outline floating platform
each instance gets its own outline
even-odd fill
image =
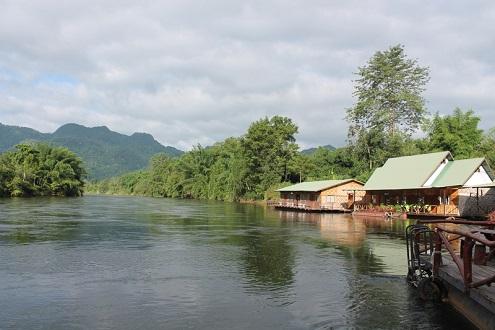
[[[481,329],[495,329],[495,286],[490,285],[495,282],[495,230],[493,230],[495,223],[484,221],[447,220],[422,220],[417,224],[409,226],[406,230],[406,235],[408,246],[408,281],[417,288],[422,299],[441,300],[450,304],[476,326]]]
[[[471,288],[466,293],[463,280],[456,264],[445,255],[443,263],[439,268],[439,277],[447,290],[447,302],[450,304],[480,329],[495,329],[495,286],[489,286],[485,285],[477,288]],[[483,266],[473,265],[472,270],[473,281],[480,281],[491,276],[495,275],[495,266],[491,265]]]
[[[272,202],[268,202],[267,205],[273,207],[277,209],[292,210],[296,211],[317,212],[324,212],[345,213],[350,213],[354,210],[340,207],[334,207],[318,205],[317,203],[290,203]]]

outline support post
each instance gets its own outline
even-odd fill
[[[477,243],[474,247],[474,257],[473,261],[475,265],[486,265],[486,259],[485,261],[486,255],[486,246],[482,244]]]
[[[435,234],[435,243],[433,259],[433,273],[434,277],[438,277],[439,275],[439,268],[442,262],[441,250],[442,248],[442,241],[440,235],[440,234],[436,229]]]
[[[471,284],[472,280],[472,252],[474,243],[472,239],[468,237],[466,237],[464,242],[463,253],[463,264],[464,272],[463,277],[466,291],[470,290],[469,289],[469,285]]]

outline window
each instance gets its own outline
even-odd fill
[[[334,203],[335,201],[335,196],[331,195],[327,195],[329,196],[325,196],[325,202],[328,203]]]

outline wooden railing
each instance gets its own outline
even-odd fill
[[[319,209],[320,205],[318,201],[298,200],[300,201],[294,200],[277,200],[279,201],[274,201],[270,203],[267,205],[274,206],[290,208],[311,209]]]
[[[354,210],[357,211],[367,211],[372,209],[376,209],[378,207],[367,203],[360,203],[356,202],[355,204],[354,202]]]
[[[456,216],[460,215],[458,207],[455,205],[446,205],[443,204],[439,205],[410,205],[401,207],[400,212],[409,214],[424,215],[435,215]],[[383,206],[360,202],[356,202],[354,205],[354,211],[369,211],[398,212],[394,205]]]
[[[283,199],[266,202],[268,206],[280,207],[291,208],[308,209],[319,210],[349,210],[353,205],[349,205],[348,196],[334,196],[333,202],[319,201],[302,200],[290,199]]]
[[[435,231],[433,261],[433,275],[438,277],[440,268],[442,264],[442,250],[444,247],[456,265],[460,273],[464,286],[466,292],[473,288],[475,288],[495,282],[495,272],[489,276],[478,277],[478,281],[473,281],[473,265],[486,265],[489,260],[495,256],[495,230],[491,229],[495,226],[494,222],[480,221],[432,220],[434,221],[420,221],[419,223],[424,224],[443,223],[473,225],[481,226],[481,228],[467,230],[456,228],[448,228],[441,226],[436,226]],[[452,242],[460,240],[460,252],[457,254]],[[456,235],[453,239],[449,235]]]

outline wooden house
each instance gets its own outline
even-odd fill
[[[363,183],[353,179],[348,179],[344,180],[331,180],[304,182],[277,190],[280,192],[280,199],[273,206],[280,208],[288,208],[318,211],[351,211],[355,202],[360,200],[364,196]]]
[[[355,214],[372,213],[377,210],[392,209],[399,213],[411,215],[438,216],[460,216],[467,217],[482,216],[495,209],[495,194],[492,190],[494,185],[493,181],[494,177],[490,168],[484,158],[478,158],[459,160],[454,160],[450,152],[439,152],[428,154],[391,158],[381,167],[376,169],[364,186],[366,193],[363,199],[355,205]]]

